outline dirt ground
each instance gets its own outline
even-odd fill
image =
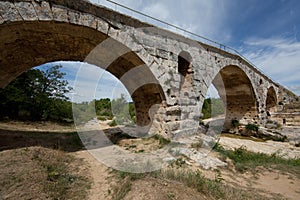
[[[219,169],[222,182],[228,185],[250,191],[254,191],[262,194],[269,198],[293,199],[298,200],[300,197],[300,179],[293,175],[280,171],[259,168],[255,170],[255,173],[240,173],[235,171],[232,163],[228,162],[228,167],[224,167]],[[60,141],[60,147],[68,146],[73,140],[69,140],[65,133],[74,131],[74,127],[50,123],[28,123],[14,122],[6,123],[0,122],[0,135],[1,139],[0,144],[0,154],[2,159],[10,159],[8,155],[5,155],[7,151],[27,147],[42,146],[46,148],[57,148],[57,141]],[[132,182],[131,188],[125,197],[126,200],[132,199],[136,200],[151,199],[165,200],[172,199],[184,199],[191,200],[195,199],[199,200],[206,199],[211,199],[206,196],[193,189],[186,186],[179,182],[150,177],[145,177]],[[93,200],[101,200],[112,199],[115,185],[120,184],[118,179],[112,170],[95,159],[88,151],[77,147],[69,148],[65,148],[66,153],[74,156],[83,161],[81,165],[83,165],[79,170],[83,172],[92,182],[91,187],[88,192],[88,199]],[[263,149],[264,145],[266,149],[273,147],[274,151],[286,148],[286,146],[276,145],[277,144],[268,145],[251,141],[242,141],[235,139],[221,138],[221,144],[230,148],[238,148],[237,144],[242,145],[258,145],[256,149]],[[22,131],[35,131],[39,136],[44,130],[49,134],[55,132],[55,135],[43,135],[33,139],[30,134],[26,136],[22,137]],[[217,176],[215,171],[198,168],[207,178],[213,179]],[[3,165],[0,170],[0,174],[7,174],[11,170],[9,165]],[[129,145],[133,142],[137,142],[130,139],[126,139],[120,142],[123,146]],[[298,152],[300,147],[293,147],[293,151]],[[46,198],[38,198],[34,194],[32,199],[48,199]],[[0,199],[15,199],[7,197],[0,196]],[[9,188],[13,191],[16,185],[11,185]],[[13,161],[18,163],[18,157]]]

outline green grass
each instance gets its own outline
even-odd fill
[[[189,170],[183,170],[167,169],[165,170],[161,170],[148,173],[139,174],[116,171],[115,172],[117,176],[120,181],[114,189],[113,200],[118,200],[123,199],[130,190],[131,190],[132,182],[136,180],[141,179],[148,177],[152,177],[156,179],[161,179],[166,180],[171,183],[174,181],[182,183],[185,187],[193,188],[204,195],[210,199],[235,199],[240,200],[255,199],[262,200],[266,198],[265,196],[262,196],[255,191],[251,189],[247,190],[239,189],[226,185],[222,182],[223,180],[220,170],[218,172],[213,180],[205,178],[205,177],[199,170],[195,171]],[[174,196],[169,192],[167,196],[170,200]],[[184,187],[182,190],[184,191]]]
[[[267,198],[261,195],[253,189],[248,188],[247,190],[242,189],[233,187],[223,183],[223,179],[220,171],[217,171],[215,178],[211,180],[205,177],[199,170],[195,171],[189,170],[179,170],[170,169],[166,170],[159,170],[161,171],[151,173],[150,175],[157,178],[170,180],[173,181],[177,181],[183,184],[188,187],[193,188],[207,197],[207,199],[215,199],[238,200],[251,200],[249,199],[263,200]],[[281,199],[279,195],[273,199]]]
[[[152,137],[149,137],[159,141],[159,145],[162,147],[169,144],[171,141],[170,140],[165,138],[162,136],[158,134],[153,135]]]
[[[233,161],[235,166],[237,170],[241,172],[245,172],[247,170],[252,170],[259,166],[281,170],[287,172],[289,172],[296,175],[300,178],[300,159],[285,159],[274,154],[273,155],[269,155],[261,153],[256,153],[250,152],[246,150],[243,148],[239,148],[233,151],[234,150],[225,150],[224,148],[217,144],[214,148],[214,150],[218,152],[223,156],[229,158]]]
[[[118,125],[116,121],[117,120],[112,120],[108,125],[112,127],[113,127]]]

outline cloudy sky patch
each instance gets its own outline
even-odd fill
[[[299,38],[300,30],[300,2],[297,0],[247,0],[243,1],[237,0],[227,0],[223,1],[215,0],[114,0],[114,1],[146,14],[175,25],[192,32],[232,47],[238,50],[245,57],[273,80],[286,87],[298,95],[300,95],[300,44]],[[90,66],[76,62],[62,62],[64,72],[71,86],[76,85],[76,80],[80,79],[81,85],[80,90],[75,92],[78,96],[81,92],[81,100],[84,101],[91,99],[88,95],[93,94],[97,98],[110,98],[127,92],[123,85],[113,76],[97,67]],[[105,0],[92,0],[92,2],[126,14],[147,22],[179,33],[189,37],[189,35],[178,30],[147,18],[138,14],[115,5]],[[78,73],[80,66],[86,68]],[[214,94],[213,89],[210,93]]]
[[[268,76],[275,81],[289,88],[298,95],[300,95],[299,89],[295,89],[300,85],[300,44],[299,40],[300,28],[300,2],[297,0],[247,0],[243,1],[237,0],[228,0],[224,1],[212,0],[160,0],[162,1],[150,0],[145,1],[139,0],[114,0],[114,1],[144,13],[160,19],[200,35],[232,47],[236,49]],[[118,11],[135,17],[145,21],[144,17],[129,11],[103,0],[93,0],[94,3],[99,3],[105,6]],[[146,19],[147,22],[176,31],[176,29],[160,24],[152,20]]]

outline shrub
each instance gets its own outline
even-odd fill
[[[234,127],[238,127],[240,124],[238,120],[234,119],[231,121],[232,126]]]
[[[98,116],[97,119],[101,121],[105,121],[106,119],[106,117],[102,116]]]
[[[117,124],[115,120],[112,120],[108,125],[112,127],[115,126],[117,126]]]
[[[257,133],[258,129],[258,126],[254,124],[248,124],[245,126],[246,130],[251,131],[256,131]]]

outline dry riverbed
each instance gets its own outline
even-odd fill
[[[166,174],[156,175],[147,175],[136,178],[130,178],[130,176],[120,176],[121,172],[114,171],[96,160],[89,152],[78,146],[70,148],[64,147],[71,144],[74,138],[69,139],[68,132],[74,132],[74,127],[46,122],[42,123],[0,122],[0,134],[2,139],[0,143],[1,165],[0,171],[1,177],[0,199],[21,199],[26,197],[34,199],[49,199],[51,194],[40,185],[45,182],[51,185],[56,177],[43,167],[47,163],[38,152],[53,156],[55,162],[60,161],[54,156],[61,158],[68,157],[67,172],[69,177],[80,177],[76,183],[78,187],[87,192],[85,198],[93,200],[120,199],[134,199],[138,200],[147,199],[217,199],[209,191],[214,190],[212,184],[221,184],[218,189],[224,192],[226,199],[300,199],[300,178],[296,175],[282,170],[260,167],[243,172],[236,171],[233,161],[226,159],[227,166],[207,170],[189,163],[188,158],[182,157],[186,162],[176,162],[165,170],[198,172],[204,177],[213,182],[202,185],[204,191],[197,189],[193,183],[189,183],[184,179],[172,178]],[[269,154],[276,154],[288,158],[299,158],[300,148],[292,145],[287,142],[276,142],[272,141],[256,142],[250,139],[235,138],[222,136],[218,143],[226,149],[237,149],[242,147],[253,152]],[[152,139],[148,141],[128,139],[124,138],[118,142],[122,146],[132,146],[144,148],[152,142],[158,148],[156,140]],[[69,189],[66,195],[77,195],[75,186],[73,190]],[[43,135],[32,139],[28,131]],[[220,158],[217,152],[210,152],[211,157]],[[27,137],[22,137],[22,131],[26,131]],[[54,135],[48,135],[43,132],[50,134],[54,132]],[[147,146],[150,151],[152,147]],[[11,138],[11,134],[16,134]],[[28,170],[29,166],[33,170]],[[53,175],[54,180],[50,179]]]

